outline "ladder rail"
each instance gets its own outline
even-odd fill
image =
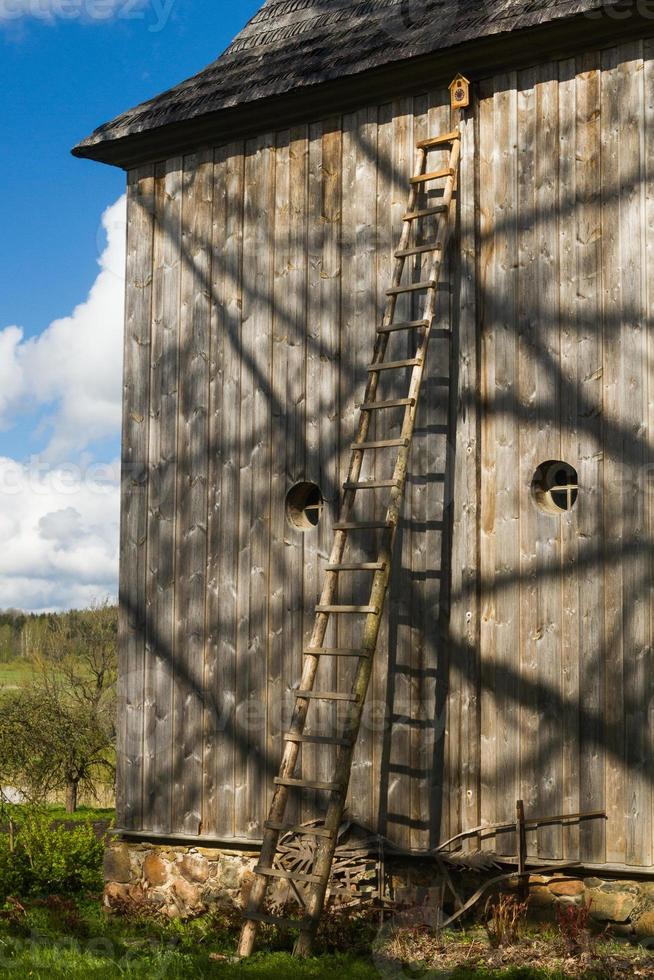
[[[269,817],[271,823],[281,824],[289,794],[289,787],[278,785],[273,793]],[[288,741],[285,746],[279,772],[280,776],[287,777],[295,771],[301,743]],[[279,832],[265,828],[259,861],[259,865],[272,864],[277,847]],[[303,733],[310,704],[310,699],[296,701],[288,733],[299,735]],[[329,614],[320,613],[316,616],[309,646],[315,649],[323,645],[329,621]],[[300,682],[302,688],[309,689],[313,687],[320,659],[307,654],[304,658],[303,670]],[[252,886],[248,906],[257,911],[265,900],[268,884],[264,877],[257,875]],[[239,955],[248,955],[252,950],[258,926],[245,919],[239,946]],[[330,605],[335,595],[339,572],[326,571],[319,605]],[[336,531],[328,565],[339,565],[342,561],[348,532]],[[359,482],[363,463],[364,451],[352,451],[347,483]],[[344,493],[338,521],[347,522],[351,515],[357,491],[348,489]],[[356,442],[365,441],[369,431],[372,417],[370,413],[360,413]],[[381,359],[385,354],[389,341],[389,334],[378,333],[375,342],[373,360]],[[375,401],[380,376],[374,373],[368,376],[364,402]],[[383,325],[392,323],[397,302],[397,296],[388,296],[386,302]],[[427,159],[427,151],[418,147],[415,158],[414,173],[423,173]],[[400,284],[405,264],[405,259],[395,258],[392,281],[395,286]],[[411,233],[411,222],[404,220],[399,251],[407,248]],[[418,184],[410,188],[408,210],[414,209],[420,192]]]
[[[377,598],[369,604],[377,611],[366,613],[361,656],[353,688],[355,696],[348,715],[344,736],[351,742],[337,751],[335,775],[340,772],[339,788],[330,791],[324,826],[330,836],[320,837],[312,871],[317,878],[309,887],[306,919],[296,944],[296,955],[305,955],[310,951],[327,890],[338,830],[345,805],[353,755],[357,741],[390,574],[393,546],[403,498],[411,443],[432,323],[436,311],[437,287],[428,287],[424,302],[424,333],[420,342],[421,359],[412,369],[409,393],[402,430],[403,445],[399,448],[387,512],[387,525],[382,532],[378,567],[374,572],[371,595]],[[296,698],[263,837],[258,868],[272,868],[279,841],[278,826],[282,825],[302,742],[302,737],[312,698]],[[449,231],[451,210],[460,156],[460,140],[453,139],[438,231],[428,279],[437,285]],[[260,915],[271,876],[257,873],[251,889],[237,952],[244,957],[252,953],[259,923],[251,914]],[[299,688],[312,691],[321,657],[310,652],[323,646],[331,614],[318,610],[304,662]],[[336,529],[318,606],[327,608],[333,605],[337,589],[339,570],[330,566],[342,566],[348,535],[348,529]],[[339,524],[350,524],[366,450],[353,444],[338,520]],[[390,327],[395,316],[398,294],[391,291],[387,296],[381,330],[376,331],[372,363],[382,363],[391,337]],[[415,208],[424,182],[412,180],[397,253],[407,252],[414,220],[408,216]],[[361,407],[355,442],[366,443],[373,417],[371,408]],[[369,373],[362,405],[367,406],[375,402],[381,374],[374,371]],[[395,255],[391,285],[392,290],[400,287],[407,255]],[[418,145],[415,158],[414,177],[424,175],[429,149]]]
[[[370,604],[378,607],[379,613],[366,615],[362,647],[368,653],[359,663],[353,690],[357,700],[353,703],[343,735],[352,741],[350,745],[339,749],[334,770],[335,781],[340,782],[343,788],[330,794],[325,820],[325,827],[338,827],[341,821],[349,783],[353,758],[366,696],[369,685],[391,570],[391,560],[405,489],[412,438],[415,426],[431,328],[436,310],[436,290],[432,289],[427,293],[423,318],[429,321],[420,345],[421,354],[420,363],[413,368],[409,392],[413,404],[407,406],[402,434],[408,443],[399,449],[393,476],[395,484],[391,491],[386,517],[389,526],[383,531],[378,560],[384,562],[384,568],[375,572],[371,593]],[[311,886],[305,903],[306,919],[295,945],[296,955],[309,955],[323,907],[337,840],[333,837],[319,840],[312,871],[321,880]],[[448,179],[443,202],[448,204],[448,211],[438,230],[438,239],[443,247],[433,256],[430,277],[437,280],[450,229],[449,210],[452,205],[455,188],[455,180],[453,175]],[[454,174],[458,171],[460,143],[455,141],[452,148],[451,163]]]

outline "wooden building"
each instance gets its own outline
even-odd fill
[[[532,816],[605,809],[607,819],[530,833],[530,854],[545,859],[575,859],[592,868],[654,868],[653,751],[654,334],[654,12],[649,4],[608,4],[590,0],[400,3],[395,0],[268,0],[223,55],[200,74],[102,127],[75,149],[76,155],[123,167],[129,180],[120,599],[122,611],[118,824],[129,839],[252,843],[260,839],[282,743],[282,726],[312,620],[355,422],[400,226],[416,140],[450,129],[449,81],[460,70],[472,80],[470,108],[463,114],[457,231],[449,256],[416,437],[389,601],[351,785],[351,816],[400,847],[421,854],[460,830],[513,817],[518,797]],[[330,771],[329,748],[313,746],[318,770]],[[497,842],[498,853],[513,854],[513,837]],[[305,798],[297,817],[313,816],[312,799]],[[322,677],[334,684],[335,662]]]

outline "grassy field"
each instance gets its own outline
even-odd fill
[[[89,820],[98,824],[112,824],[115,817],[115,810],[112,808],[105,808],[86,806],[79,806],[74,814],[68,814],[63,805],[57,804],[52,804],[47,807],[48,814],[51,815],[53,821],[61,821],[67,823],[84,823]]]
[[[7,663],[0,663],[0,692],[3,687],[8,690],[15,689],[32,677],[33,671],[32,665],[27,661],[21,658]]]

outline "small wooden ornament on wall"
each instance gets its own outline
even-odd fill
[[[452,109],[463,109],[469,107],[470,103],[470,82],[463,74],[458,74],[450,85],[451,101],[451,105]]]

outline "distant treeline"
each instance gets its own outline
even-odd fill
[[[88,610],[59,613],[26,613],[20,610],[8,608],[0,611],[0,663],[9,663],[20,658],[31,660],[42,653],[48,637],[65,623],[68,632],[77,632],[76,625],[82,626],[77,620],[93,618],[94,614],[103,615],[98,610]]]

